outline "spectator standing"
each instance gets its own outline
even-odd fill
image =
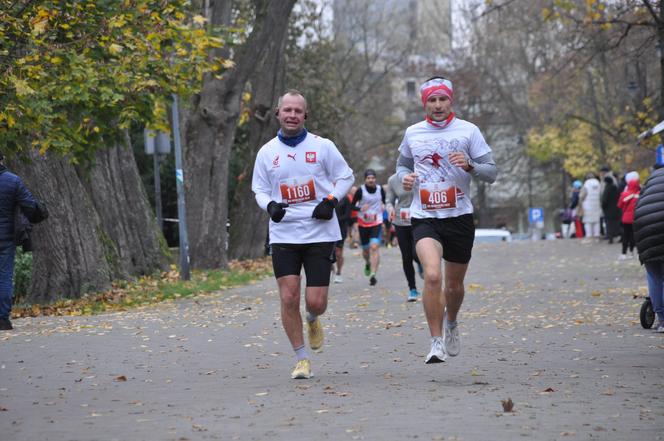
[[[588,174],[581,190],[580,199],[583,214],[583,222],[585,229],[585,236],[591,238],[596,238],[600,237],[600,219],[601,215],[600,194],[600,183],[593,173],[588,173]]]
[[[649,293],[658,320],[658,324],[653,328],[659,333],[664,333],[664,166],[657,165],[654,171],[645,182],[634,212],[634,232],[640,261],[644,264],[646,269]]]
[[[609,177],[613,183],[617,185],[617,181],[614,176],[610,169],[606,164],[600,168],[599,176],[600,186],[600,195],[603,195],[607,184],[606,177]],[[603,238],[608,239],[610,238],[608,234],[608,227],[603,204],[602,209],[600,221],[600,232]]]
[[[633,230],[634,216],[636,206],[639,199],[640,188],[639,181],[639,176],[637,172],[633,171],[626,174],[625,179],[627,185],[625,190],[621,194],[618,202],[618,206],[622,211],[622,219],[621,217],[623,231],[622,238],[622,253],[619,257],[619,261],[629,258],[634,258],[635,239]],[[628,247],[630,252],[630,256],[626,255]]]
[[[606,175],[604,178],[604,188],[601,197],[601,205],[604,216],[605,228],[605,233],[609,244],[613,243],[614,238],[620,234],[620,230],[621,212],[617,205],[619,198],[618,188],[612,176]]]
[[[572,188],[570,194],[570,203],[568,207],[563,210],[562,215],[561,233],[563,238],[569,238],[575,233],[576,227],[575,229],[576,210],[579,200],[579,194],[582,184],[580,180],[575,180],[572,185]]]

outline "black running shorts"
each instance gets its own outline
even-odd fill
[[[287,275],[295,275],[300,276],[303,265],[306,277],[306,286],[318,287],[321,286],[329,286],[331,266],[335,261],[335,242],[319,242],[321,243],[299,244],[272,244],[272,259],[274,274],[277,279]]]
[[[445,218],[441,219],[435,218],[426,218],[422,219],[416,218],[411,218],[413,237],[416,243],[423,238],[432,238],[441,243],[443,250],[443,259],[450,262],[465,264],[470,262],[475,233],[475,228],[472,214],[466,214],[457,217]]]
[[[380,245],[381,240],[382,228],[382,224],[381,224],[370,227],[365,227],[359,226],[359,230],[360,242],[363,247],[368,247],[372,240]]]

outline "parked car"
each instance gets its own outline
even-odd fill
[[[503,229],[495,229],[479,228],[475,230],[475,243],[485,243],[508,242],[512,242],[512,237],[511,233],[507,230]]]

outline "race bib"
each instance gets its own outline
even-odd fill
[[[420,188],[419,193],[422,210],[429,211],[445,209],[452,209],[457,207],[457,198],[456,187],[445,183],[440,182],[438,183],[420,183]]]
[[[400,220],[405,221],[409,221],[410,219],[410,209],[408,208],[401,208],[399,212],[399,216]]]
[[[376,222],[378,218],[378,214],[369,212],[361,212],[361,217],[364,222],[369,223]]]
[[[316,194],[313,175],[290,178],[280,180],[280,190],[283,202],[290,204],[297,204],[317,199],[316,198]]]

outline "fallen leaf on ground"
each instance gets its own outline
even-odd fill
[[[501,402],[504,412],[512,412],[514,404],[510,397],[506,400],[501,400]]]

